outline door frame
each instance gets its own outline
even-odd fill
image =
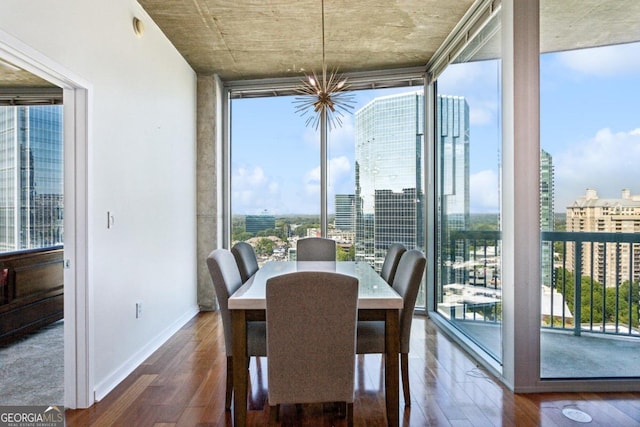
[[[89,147],[89,118],[91,85],[41,53],[0,29],[0,58],[48,81],[63,89],[64,181],[64,363],[64,405],[68,408],[85,408],[91,406],[95,400],[93,396],[94,380],[92,360],[93,348],[92,294],[89,279],[89,268],[90,250],[88,234],[88,205]]]

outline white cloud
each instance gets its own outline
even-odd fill
[[[443,95],[464,96],[469,106],[469,117],[471,125],[492,125],[497,123],[498,106],[500,102],[500,96],[498,88],[499,61],[479,61],[449,65],[438,79],[438,92]]]
[[[494,91],[497,83],[497,78],[500,74],[500,61],[489,60],[489,61],[468,62],[449,65],[443,73],[438,78],[438,92],[442,94],[451,95],[458,95],[489,90]]]
[[[610,129],[606,128],[600,130],[590,139],[571,146],[565,151],[553,155],[553,161],[555,173],[555,211],[564,212],[566,207],[579,197],[584,195],[587,188],[597,189],[600,198],[619,198],[623,189],[629,189],[634,194],[640,194],[640,127],[626,132],[614,132]]]
[[[447,67],[446,71],[441,74],[438,78],[438,91],[443,94],[457,94],[462,90],[466,90],[473,87],[474,83],[482,81],[484,71],[482,65],[479,63],[460,63],[458,64],[452,64]]]
[[[490,212],[499,212],[499,178],[497,172],[490,170],[484,170],[470,176],[470,203],[471,207],[470,211],[475,213]]]
[[[576,72],[587,75],[606,76],[636,73],[640,71],[640,43],[629,43],[595,48],[574,50],[570,51],[562,52],[556,54],[561,64]]]
[[[276,213],[281,209],[281,187],[279,183],[266,175],[262,167],[259,166],[251,167],[242,166],[234,169],[232,195],[232,209],[236,212],[255,214],[265,210]]]
[[[259,166],[252,169],[245,167],[241,167],[237,169],[237,174],[235,178],[240,182],[250,182],[253,184],[258,184],[262,183],[266,181],[266,177],[263,169]]]
[[[328,180],[330,186],[340,188],[343,181],[351,179],[351,172],[352,170],[351,161],[345,156],[329,159],[328,172],[329,173]],[[320,165],[306,172],[304,180],[305,184],[306,192],[310,194],[319,194],[320,184]],[[353,184],[351,184],[349,193],[353,193]]]

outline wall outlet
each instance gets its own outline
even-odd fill
[[[142,314],[142,304],[141,302],[137,302],[136,305],[136,318],[140,318]]]

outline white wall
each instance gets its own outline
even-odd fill
[[[92,382],[98,400],[109,391],[159,345],[196,312],[196,190],[195,186],[196,108],[196,74],[134,0],[61,0],[44,2],[36,0],[1,0],[0,5],[0,30],[89,83],[88,210],[88,272],[89,317],[93,333]],[[132,27],[134,15],[144,20],[146,31],[142,38],[135,37]],[[135,317],[135,302],[143,302],[143,312],[140,320]],[[107,230],[107,210],[114,216],[114,226]]]

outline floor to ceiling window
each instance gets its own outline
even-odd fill
[[[305,120],[295,115],[292,96],[233,99],[231,105],[231,176],[232,242],[247,241],[252,245],[261,260],[289,260],[289,250],[295,248],[295,240],[300,237],[320,236],[320,141],[314,129],[305,127]]]
[[[575,26],[558,19],[566,16],[562,4],[543,2],[541,12],[540,98],[541,102],[540,142],[542,149],[541,165],[547,178],[540,181],[547,194],[540,213],[549,218],[541,224],[542,263],[541,374],[542,379],[611,378],[640,377],[639,281],[640,276],[640,177],[636,177],[640,160],[640,124],[638,112],[638,99],[640,84],[640,36],[634,28],[640,28],[640,7],[634,2],[605,2],[582,17]]]
[[[412,85],[381,89],[353,90],[353,111],[341,117],[342,124],[330,128],[328,133],[327,188],[328,237],[337,241],[338,260],[367,261],[379,271],[389,245],[399,243],[425,251],[424,204],[424,97],[421,78],[413,77]],[[231,210],[232,244],[240,240],[251,242],[261,262],[294,259],[296,239],[321,235],[320,135],[313,125],[305,126],[306,119],[295,113],[295,96],[234,98],[233,91],[230,95]],[[417,304],[424,307],[424,292],[422,292]]]
[[[501,87],[500,34],[499,15],[495,15],[437,77],[435,102],[436,208],[436,275],[435,308],[444,319],[499,363],[502,357],[501,337],[502,303],[500,224],[500,207]]]
[[[640,154],[636,88],[640,87],[640,3],[629,1],[586,2],[579,10],[572,3],[541,0],[539,14],[530,12],[539,3],[522,1],[482,2],[441,48],[427,68],[433,78],[434,168],[435,287],[429,301],[433,319],[516,391],[637,389],[640,334],[640,192],[635,175]],[[540,53],[537,42],[527,38],[540,33]]]
[[[63,244],[63,164],[62,105],[49,105],[47,106],[0,106],[0,252],[45,248]]]

